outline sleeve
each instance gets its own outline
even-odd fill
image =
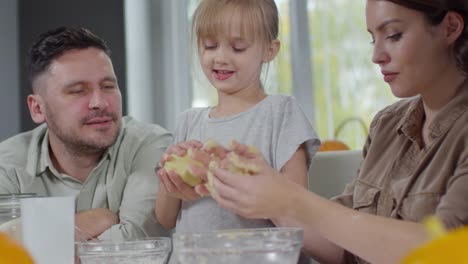
[[[187,141],[187,133],[188,123],[189,117],[188,119],[189,114],[188,110],[183,112],[177,117],[176,122],[176,128],[174,134],[174,139],[172,143],[175,144],[182,142]]]
[[[132,170],[130,175],[128,176],[126,185],[123,194],[119,212],[120,223],[105,231],[99,238],[102,239],[130,239],[155,236],[169,236],[169,231],[160,225],[156,220],[154,213],[154,208],[156,196],[156,192],[158,188],[158,179],[155,173],[156,166],[161,156],[172,141],[172,136],[166,131],[158,131],[159,135],[154,135],[150,138],[142,142],[141,147],[136,154],[132,163]]]
[[[0,165],[0,194],[4,194],[19,193],[21,192],[19,183],[15,169],[12,168],[8,169],[7,167]]]
[[[320,145],[320,141],[312,125],[299,105],[294,98],[290,97],[289,98],[281,109],[282,114],[282,118],[279,129],[276,156],[276,162],[275,166],[278,170],[281,169],[297,150],[301,144],[305,144],[307,156],[307,167],[310,167],[311,160],[317,151]]]
[[[468,225],[468,158],[466,154],[457,166],[453,175],[448,182],[446,194],[442,196],[436,210],[436,215],[440,218],[447,228],[451,229],[459,227],[464,225]]]

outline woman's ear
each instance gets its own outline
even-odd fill
[[[264,57],[263,60],[264,63],[267,63],[274,59],[278,52],[279,52],[280,46],[280,41],[277,39],[276,39],[272,41],[268,47]]]
[[[448,11],[445,17],[443,22],[444,24],[445,37],[448,43],[449,44],[453,44],[460,36],[463,33],[464,29],[464,20],[462,16],[458,13],[453,11]]]
[[[29,94],[27,98],[27,102],[30,113],[32,119],[35,123],[40,124],[46,121],[44,109],[43,98],[38,94]]]

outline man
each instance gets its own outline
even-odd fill
[[[121,95],[110,57],[110,52],[104,41],[86,29],[60,28],[44,33],[30,50],[29,71],[33,94],[28,96],[27,101],[31,116],[34,122],[42,125],[31,131],[17,135],[0,143],[0,193],[35,193],[41,196],[76,196],[76,209],[75,224],[82,238],[98,237],[102,238],[123,239],[162,235],[166,231],[154,220],[154,203],[158,182],[154,170],[161,155],[170,144],[172,137],[167,131],[156,125],[143,124],[129,117],[122,118],[122,108]]]

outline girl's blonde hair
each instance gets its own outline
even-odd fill
[[[195,12],[193,16],[192,33],[192,39],[195,40],[198,47],[205,39],[214,37],[225,34],[229,34],[229,32],[223,32],[226,28],[230,28],[233,15],[240,15],[241,38],[251,38],[255,41],[261,41],[266,48],[274,40],[278,38],[278,11],[274,0],[202,0]]]

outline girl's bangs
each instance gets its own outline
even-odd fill
[[[256,41],[258,37],[262,40],[265,34],[261,28],[263,22],[261,18],[255,10],[255,8],[249,8],[249,6],[231,4],[227,6],[221,3],[211,8],[202,8],[200,9],[194,24],[194,31],[196,35],[197,44],[208,38],[213,38],[223,35],[229,37],[233,35],[232,31],[235,26],[240,25],[240,30],[241,38]]]

